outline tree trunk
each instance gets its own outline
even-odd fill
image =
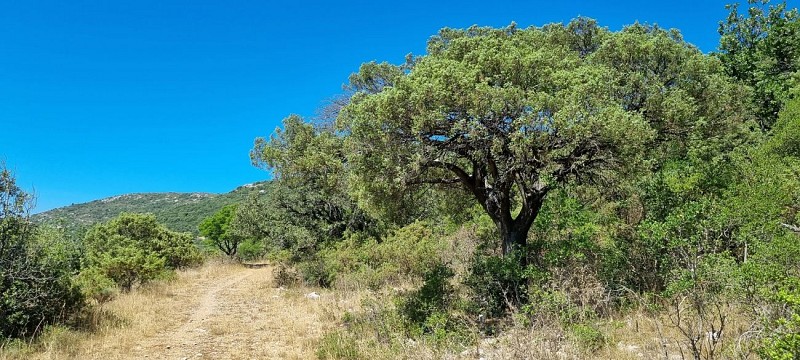
[[[528,233],[540,210],[544,199],[544,193],[529,197],[527,205],[523,207],[517,217],[512,219],[510,209],[505,210],[505,215],[496,220],[496,224],[500,233],[502,241],[502,254],[506,258],[516,251],[522,251],[520,262],[520,266],[524,267],[528,265],[527,242]]]
[[[519,228],[519,226],[514,226],[514,224],[510,224],[509,226],[501,226],[500,230],[502,239],[502,253],[504,257],[509,257],[514,251],[525,251],[527,246],[527,237],[529,230],[529,226],[524,228]],[[527,254],[522,253],[522,259],[527,259]],[[522,266],[527,266],[527,261],[523,260],[524,263],[519,264]]]

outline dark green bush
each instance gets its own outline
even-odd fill
[[[23,246],[16,249],[6,249],[0,257],[0,335],[4,337],[25,337],[37,335],[47,325],[67,320],[83,306],[83,298],[79,290],[73,283],[69,272],[62,268],[49,267],[40,254],[28,252]]]
[[[520,252],[507,257],[477,255],[473,261],[470,273],[464,281],[466,286],[472,291],[473,301],[477,311],[484,316],[496,318],[505,316],[511,308],[517,308],[528,301],[528,287],[529,281],[542,274],[536,274],[532,267],[527,269],[520,266],[519,258]]]
[[[429,333],[446,326],[442,324],[442,320],[446,323],[447,314],[451,303],[454,297],[454,289],[449,280],[454,276],[454,272],[445,265],[440,264],[435,266],[424,275],[424,280],[421,288],[409,294],[401,300],[398,307],[401,315],[409,324],[413,328],[420,329],[422,333]]]

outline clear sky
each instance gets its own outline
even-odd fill
[[[268,136],[286,115],[296,113],[310,118],[326,99],[339,93],[349,74],[366,60],[401,62],[407,53],[423,54],[426,40],[441,27],[465,28],[471,25],[505,26],[515,20],[520,27],[567,21],[579,15],[589,16],[615,31],[638,20],[681,30],[685,38],[705,52],[714,51],[718,42],[717,23],[727,15],[723,1],[415,1],[270,1],[147,0],[113,1],[12,0],[0,2],[0,159],[16,173],[18,184],[38,196],[37,211],[132,192],[227,192],[242,184],[268,179],[269,173],[252,167],[247,154],[256,136]]]

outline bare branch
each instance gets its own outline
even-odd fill
[[[783,223],[780,224],[780,225],[794,232],[799,233],[800,233],[800,227],[794,225]]]

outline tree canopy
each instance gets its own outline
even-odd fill
[[[443,29],[428,42],[428,55],[413,58],[401,76],[381,81],[386,85],[376,92],[357,92],[338,117],[339,130],[346,133],[351,192],[365,208],[376,210],[394,203],[390,200],[422,183],[465,188],[495,223],[501,235],[504,254],[526,245],[527,234],[550,190],[574,183],[609,183],[646,165],[657,166],[663,157],[684,157],[693,143],[706,142],[706,151],[717,152],[747,119],[747,114],[737,99],[744,91],[727,80],[719,63],[683,41],[678,32],[637,24],[614,33],[598,26],[593,20],[580,18],[567,25],[555,24],[518,30],[514,24],[504,29],[473,27],[465,30]]]
[[[230,228],[230,225],[236,212],[237,205],[234,204],[225,206],[213,215],[203,220],[199,225],[200,234],[206,238],[212,245],[230,257],[234,257],[238,249],[238,245],[243,239]]]

